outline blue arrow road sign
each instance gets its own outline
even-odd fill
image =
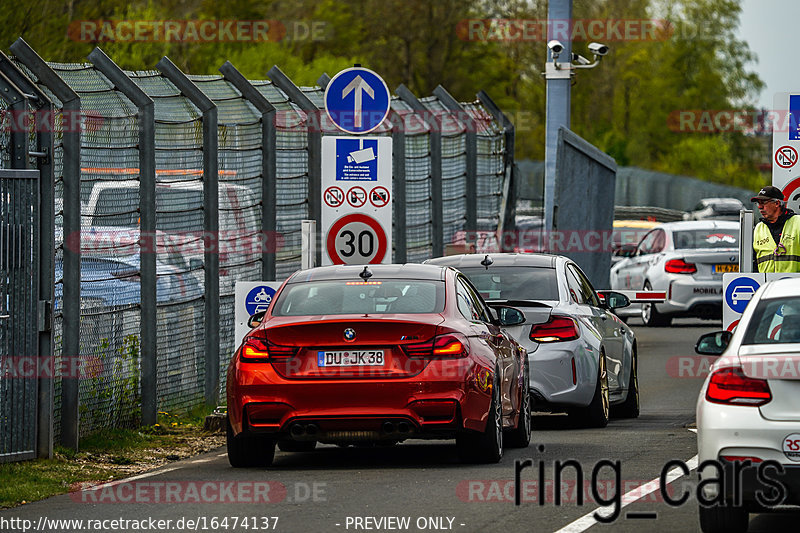
[[[343,131],[354,134],[368,133],[376,128],[382,123],[389,111],[391,98],[388,88],[382,78],[371,70],[359,67],[354,67],[340,72],[328,83],[324,97],[326,112],[335,125]]]

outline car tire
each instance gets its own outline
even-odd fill
[[[631,362],[631,371],[629,375],[628,386],[627,388],[628,392],[625,401],[612,409],[612,413],[615,418],[638,418],[640,411],[640,401],[638,379],[638,360],[636,352],[633,352]]]
[[[499,462],[503,454],[502,407],[500,398],[499,375],[496,371],[492,389],[492,396],[489,411],[489,415],[484,432],[466,431],[457,435],[456,444],[458,455],[461,461],[467,463],[482,463],[487,464]]]
[[[670,326],[672,319],[670,316],[658,312],[656,304],[652,303],[646,303],[642,305],[641,316],[645,326],[652,327],[665,327]],[[652,288],[649,282],[645,282],[643,290],[647,291],[652,290]]]
[[[287,452],[310,452],[314,450],[318,442],[314,440],[308,441],[297,441],[289,439],[279,439],[276,446],[282,451]]]
[[[610,414],[610,404],[608,379],[605,354],[601,351],[598,366],[598,375],[595,390],[591,402],[587,407],[575,409],[570,412],[570,417],[578,422],[578,424],[584,427],[603,428],[607,426]]]
[[[504,436],[504,444],[511,448],[524,448],[529,446],[531,437],[532,425],[529,383],[529,369],[527,361],[525,365],[522,397],[520,401],[520,411],[517,426]]]
[[[700,526],[703,533],[746,533],[749,526],[749,512],[745,507],[723,506],[705,507],[700,504],[699,509]]]
[[[234,435],[230,421],[228,418],[226,432],[226,439],[228,460],[232,467],[239,468],[263,466],[270,466],[273,462],[275,450],[275,441],[271,439],[261,436],[251,435],[244,431],[238,435]]]

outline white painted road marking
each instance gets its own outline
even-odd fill
[[[606,510],[612,512],[614,506],[605,506],[603,507],[598,507],[577,520],[558,530],[556,533],[581,533],[594,525],[599,523],[594,516],[595,512]],[[631,491],[622,496],[620,508],[621,509],[632,503],[659,489],[660,485],[659,477]],[[668,484],[684,475],[683,469],[675,468],[668,473],[666,479]],[[696,455],[685,463],[690,471],[696,470],[698,462],[698,456]],[[602,512],[600,514],[604,516],[607,514]]]

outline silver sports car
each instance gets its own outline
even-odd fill
[[[634,255],[617,263],[611,268],[610,281],[612,290],[654,290],[666,292],[666,302],[656,304],[642,304],[640,312],[644,323],[649,326],[668,326],[674,317],[694,317],[718,319],[722,316],[722,275],[726,272],[738,272],[739,254],[739,222],[704,220],[666,223],[652,229],[640,242]],[[629,316],[638,313],[636,307],[618,311],[621,317]]]
[[[535,410],[566,411],[582,426],[605,427],[610,416],[637,417],[639,413],[636,340],[633,331],[610,310],[628,305],[629,301],[624,295],[610,291],[602,291],[604,304],[581,269],[567,257],[545,254],[527,254],[499,253],[458,255],[432,259],[428,263],[451,266],[466,274],[488,302],[507,302],[525,313],[526,321],[522,325],[506,328],[528,351],[530,368],[530,391]]]

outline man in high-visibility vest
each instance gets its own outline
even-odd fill
[[[792,210],[787,208],[783,192],[779,188],[772,186],[766,186],[760,190],[758,194],[751,198],[751,202],[756,202],[762,217],[754,229],[753,239],[754,259],[754,268],[763,273],[783,272],[800,272],[800,219]]]

